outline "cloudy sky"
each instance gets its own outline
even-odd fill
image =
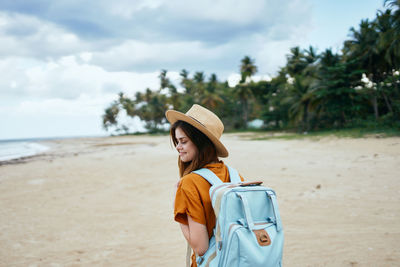
[[[184,68],[190,72],[203,71],[208,75],[215,72],[221,81],[237,75],[241,58],[247,55],[254,59],[259,70],[257,74],[261,77],[274,76],[279,68],[285,64],[285,56],[291,47],[298,45],[303,48],[313,45],[320,52],[329,47],[338,52],[352,25],[357,28],[362,18],[374,19],[377,9],[382,9],[383,0],[252,0],[248,1],[226,0],[187,1],[183,0],[99,0],[95,1],[73,0],[0,0],[0,139],[101,135],[108,134],[101,128],[101,116],[105,108],[121,91],[130,96],[139,91],[158,88],[158,76],[161,69],[167,69],[172,80],[177,79],[179,71]]]

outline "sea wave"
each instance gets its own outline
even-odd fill
[[[0,141],[0,161],[4,161],[21,158],[23,157],[32,156],[43,152],[49,149],[49,147],[45,146],[45,145],[34,142],[24,141]]]

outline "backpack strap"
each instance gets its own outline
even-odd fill
[[[266,192],[268,196],[271,200],[275,217],[276,221],[276,227],[278,232],[282,230],[282,224],[280,215],[277,202],[275,193],[272,191],[268,191]]]
[[[187,246],[186,261],[186,267],[190,267],[190,263],[191,257],[192,249],[188,241],[187,242]]]
[[[220,184],[224,183],[210,170],[206,168],[203,168],[192,172],[201,176],[207,180],[211,185]],[[227,166],[230,178],[230,182],[233,183],[240,183],[242,182],[238,172],[237,171],[237,170],[227,165],[225,166]]]
[[[254,230],[254,226],[255,226],[250,210],[247,198],[246,197],[243,193],[239,192],[236,193],[236,194],[239,198],[241,201],[243,210],[244,210],[245,217],[247,224],[247,226],[251,231]]]
[[[203,169],[200,169],[192,172],[201,176],[209,182],[212,186],[217,184],[221,184],[223,183],[218,176],[217,176],[210,170],[206,168],[201,168]]]
[[[229,173],[230,177],[230,182],[233,183],[240,183],[242,182],[240,177],[239,174],[236,169],[229,167],[231,166],[226,165],[228,168]]]

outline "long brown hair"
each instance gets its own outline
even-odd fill
[[[175,130],[179,127],[195,145],[198,149],[198,153],[197,157],[190,162],[182,162],[178,155],[178,164],[180,177],[181,177],[193,171],[201,168],[205,166],[206,164],[214,162],[218,162],[218,158],[215,146],[207,136],[197,129],[188,123],[178,120],[171,126],[170,131],[171,138],[174,145],[176,147],[179,141],[176,139]]]

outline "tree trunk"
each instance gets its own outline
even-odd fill
[[[377,96],[373,96],[372,102],[374,110],[375,118],[377,121],[379,117],[378,105],[377,100]]]
[[[374,109],[375,119],[378,120],[379,116],[378,105],[377,96],[378,94],[372,90],[373,97],[372,98],[372,104]],[[371,74],[368,75],[368,77],[371,82],[373,81],[373,76],[371,71]]]
[[[303,116],[303,130],[308,131],[309,127],[308,126],[308,103],[302,108],[304,109]]]
[[[247,100],[245,99],[244,98],[242,102],[243,112],[243,120],[244,128],[247,129],[248,112],[247,107]]]
[[[343,110],[341,111],[342,121],[341,126],[345,125],[346,123],[346,117],[344,111]]]
[[[389,112],[393,114],[393,110],[388,98],[387,97],[384,91],[382,91],[383,96],[387,107],[389,111]]]

